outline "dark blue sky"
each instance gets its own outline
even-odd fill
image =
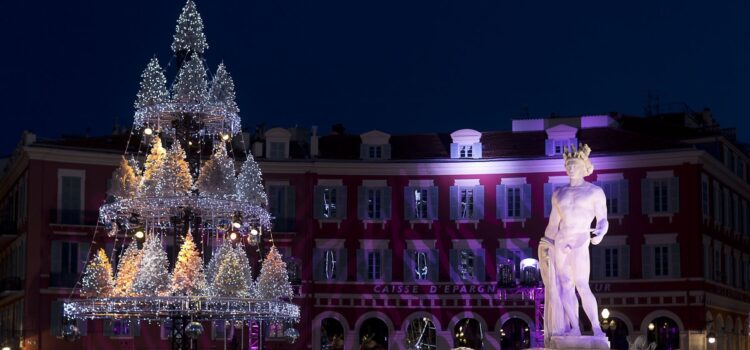
[[[222,59],[235,79],[244,126],[264,122],[269,126],[319,125],[324,134],[333,122],[343,122],[349,131],[357,133],[375,128],[394,133],[448,131],[466,127],[482,130],[510,129],[510,120],[527,108],[532,116],[591,114],[613,111],[642,115],[648,92],[658,95],[665,110],[672,103],[686,103],[697,111],[708,105],[723,126],[737,126],[742,139],[749,140],[750,128],[745,127],[750,76],[750,2],[644,1],[533,2],[529,1],[395,1],[197,0],[210,46],[206,56],[212,71]],[[95,135],[109,132],[117,116],[125,124],[132,122],[132,104],[143,68],[153,54],[164,64],[173,57],[169,47],[183,0],[74,1],[0,1],[0,96],[3,126],[0,154],[8,154],[25,128],[45,137],[56,137],[63,133],[82,134],[88,126]]]

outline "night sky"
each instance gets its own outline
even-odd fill
[[[523,116],[575,115],[617,112],[642,115],[649,93],[659,97],[662,110],[681,110],[683,102],[696,111],[709,107],[723,127],[738,127],[741,140],[750,140],[746,114],[750,97],[750,2],[648,1],[556,1],[547,3],[534,1],[289,1],[197,0],[210,47],[205,56],[212,71],[223,60],[234,78],[244,126],[251,127],[258,123],[282,127],[319,125],[322,134],[327,134],[332,123],[342,122],[351,134],[376,129],[394,133],[419,132],[448,132],[458,129],[509,130],[511,118]],[[74,1],[0,1],[0,96],[3,125],[0,154],[9,154],[18,141],[22,130],[30,129],[42,137],[57,137],[63,134],[84,134],[89,127],[92,135],[109,133],[116,119],[129,126],[141,73],[149,58],[156,54],[163,66],[170,62],[169,81],[175,74],[170,43],[184,0]]]

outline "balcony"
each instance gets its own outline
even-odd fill
[[[49,219],[50,224],[64,225],[95,226],[99,217],[99,211],[94,211],[72,210],[66,209],[51,209]]]
[[[50,276],[49,287],[60,287],[73,288],[76,284],[78,280],[79,275],[76,273],[51,273]]]

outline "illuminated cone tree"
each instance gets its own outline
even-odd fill
[[[288,278],[286,263],[282,259],[275,246],[272,246],[267,256],[263,262],[259,276],[256,285],[258,298],[274,300],[279,299],[291,299],[293,296],[293,290]]]
[[[268,204],[268,199],[263,185],[262,174],[261,170],[251,154],[247,154],[247,159],[243,164],[240,172],[237,177],[236,192],[237,199],[252,204],[264,207]]]
[[[87,265],[82,278],[82,283],[81,294],[86,297],[107,297],[112,294],[113,288],[112,267],[108,257],[104,249],[100,249],[97,253]]]
[[[228,297],[246,297],[250,296],[250,286],[252,286],[252,281],[249,263],[245,254],[241,247],[235,248],[230,247],[222,256],[218,264],[218,268],[211,287],[211,291],[215,296]]]
[[[201,172],[196,182],[196,186],[201,194],[210,197],[224,199],[233,199],[236,191],[236,182],[234,164],[233,160],[228,156],[224,142],[218,142],[214,144],[214,151],[210,159],[206,161],[201,169]]]
[[[163,167],[165,166],[167,155],[167,151],[162,145],[161,139],[159,137],[155,137],[150,152],[145,161],[144,170],[142,181],[143,185],[143,193],[147,196],[151,197],[159,195],[160,191],[165,179],[160,176],[163,172]]]
[[[217,71],[211,84],[211,87],[209,91],[209,100],[213,103],[223,104],[227,110],[238,114],[239,109],[235,101],[235,89],[233,81],[224,64],[222,62],[218,67]]]
[[[141,76],[142,80],[141,80],[139,92],[138,91],[134,105],[136,109],[150,106],[167,101],[169,97],[169,94],[166,85],[167,80],[161,67],[158,62],[158,59],[154,57],[150,61]]]
[[[118,265],[113,295],[116,296],[131,296],[135,295],[132,291],[133,284],[138,273],[138,269],[141,262],[142,252],[138,247],[137,243],[133,240],[128,246],[122,256]]]
[[[119,199],[133,198],[137,195],[140,183],[140,179],[136,172],[137,170],[132,167],[130,162],[123,157],[121,160],[120,165],[113,173],[112,180],[112,184],[109,193],[109,195]]]
[[[174,142],[167,154],[163,165],[160,169],[155,181],[155,189],[154,191],[157,196],[184,196],[190,193],[193,184],[193,180],[190,171],[189,166],[186,160],[186,155],[179,142]]]
[[[195,54],[191,54],[181,68],[172,89],[173,93],[172,99],[176,102],[185,103],[201,103],[206,101],[208,96],[208,83],[206,77],[206,71],[200,58]]]
[[[143,248],[141,259],[136,277],[132,287],[132,291],[134,295],[143,296],[158,296],[167,295],[169,291],[170,277],[168,271],[168,260],[167,255],[161,244],[160,238],[152,234],[148,234]]]
[[[207,288],[211,289],[213,285],[213,282],[218,271],[219,267],[224,255],[232,249],[230,243],[225,240],[219,246],[213,253],[211,260],[210,260],[205,272],[207,284]],[[209,295],[214,293],[209,290]]]
[[[206,289],[206,281],[203,269],[203,263],[200,254],[192,238],[192,234],[189,230],[182,244],[172,276],[170,290],[173,295],[183,295],[188,296],[199,295]]]
[[[196,5],[192,0],[188,0],[184,6],[177,22],[176,30],[171,47],[174,52],[185,51],[203,53],[208,47],[206,38],[203,32],[204,28],[202,19],[197,9]]]

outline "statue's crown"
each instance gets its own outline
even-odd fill
[[[577,150],[574,145],[570,145],[570,147],[565,146],[563,150],[563,156],[564,160],[572,159],[574,158],[581,159],[585,161],[589,161],[589,155],[591,151],[590,147],[585,144],[579,144]]]

